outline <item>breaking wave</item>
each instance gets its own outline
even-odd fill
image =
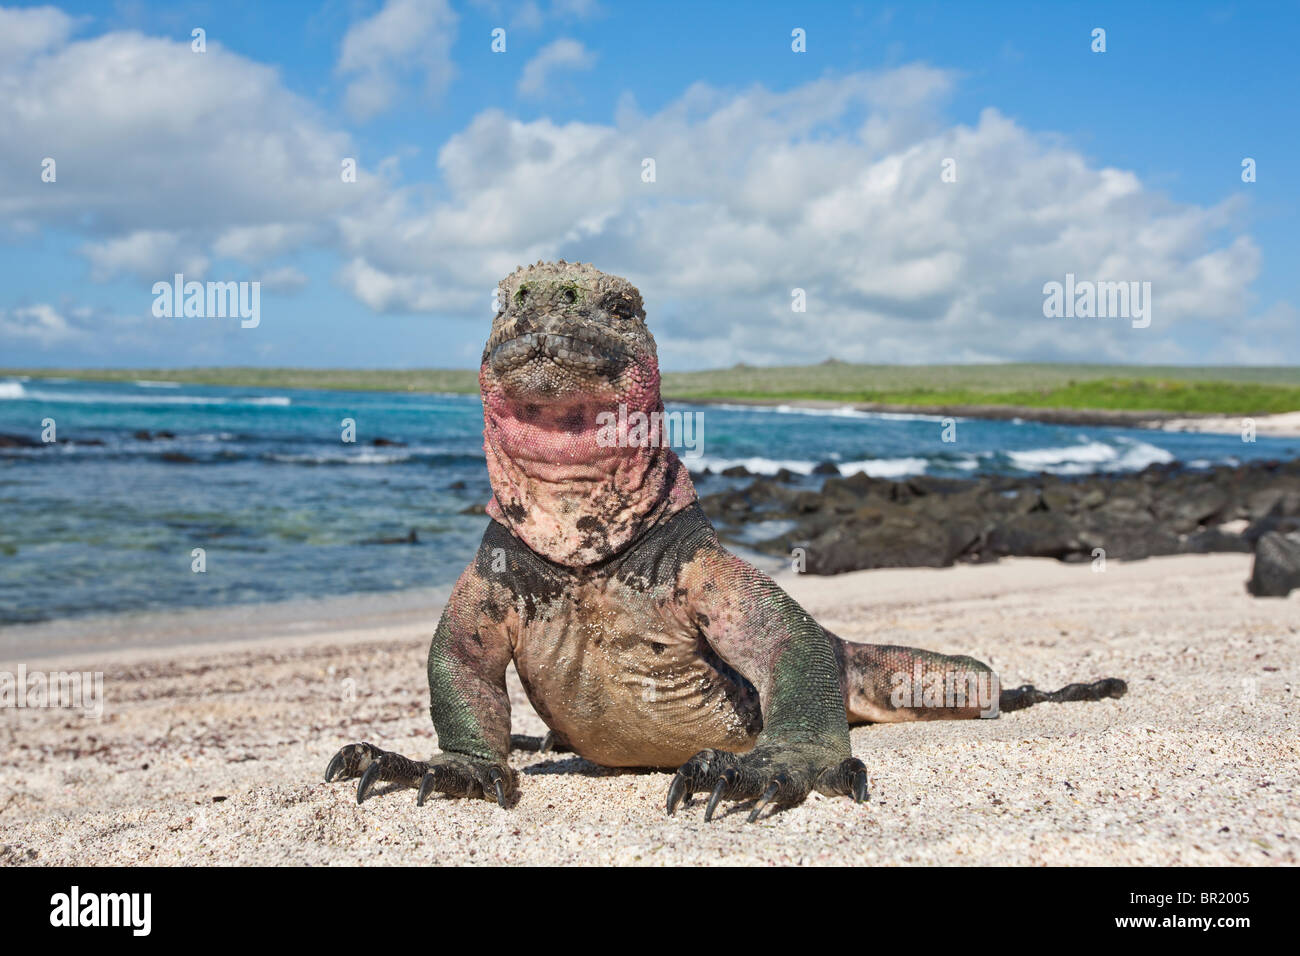
[[[1006,452],[1007,456],[1017,468],[1027,471],[1043,471],[1056,474],[1083,474],[1100,471],[1140,470],[1150,465],[1172,462],[1175,456],[1168,451],[1146,442],[1122,437],[1113,445],[1093,440],[1070,446]]]
[[[797,474],[810,475],[819,463],[805,460],[779,460],[761,457],[729,459],[706,458],[686,461],[688,467],[698,469],[707,467],[715,473],[741,465],[751,473],[757,475],[774,475],[783,469]],[[869,459],[860,461],[835,463],[843,475],[865,473],[872,477],[892,477],[925,473],[928,461],[917,456],[885,459]]]
[[[23,391],[21,385],[13,383],[20,391],[16,394],[7,394],[3,391],[8,383],[0,383],[0,398],[22,398],[35,401],[75,404],[154,405],[287,407],[293,403],[289,396],[214,397],[210,396],[155,395],[67,392]]]

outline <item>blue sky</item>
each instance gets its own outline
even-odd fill
[[[0,7],[0,183],[0,366],[244,364],[381,367],[472,367],[489,324],[492,284],[520,262],[562,257],[590,261],[641,286],[665,368],[814,361],[943,362],[1018,360],[1300,364],[1297,55],[1299,4],[714,4],[514,3],[391,0],[313,4],[122,3]],[[261,321],[255,329],[221,318],[155,318],[151,286],[181,270],[192,280],[261,281]],[[1144,329],[1121,319],[1044,318],[1043,285],[1065,277],[1152,283],[1152,324]],[[341,158],[358,160],[358,182],[339,182]],[[1243,157],[1256,159],[1257,182],[1241,182]],[[806,30],[807,53],[791,51],[793,28]],[[192,28],[206,30],[207,52],[191,50]],[[40,181],[44,158],[56,159],[56,182]],[[490,50],[495,27],[506,30],[506,52]],[[791,311],[793,289],[806,291],[807,311]],[[1106,30],[1105,53],[1090,49],[1096,27]],[[653,184],[640,176],[645,157],[657,163]],[[956,182],[939,177],[947,158],[955,160]]]

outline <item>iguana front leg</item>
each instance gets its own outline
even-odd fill
[[[667,800],[668,814],[674,813],[682,798],[696,792],[710,792],[704,819],[711,820],[720,799],[757,799],[748,819],[753,822],[770,802],[784,807],[801,803],[814,788],[825,794],[850,795],[859,803],[867,798],[867,772],[864,764],[852,755],[837,661],[828,634],[769,577],[723,549],[711,533],[680,572],[679,583],[687,611],[718,655],[752,684],[759,694],[764,726],[752,751],[742,754],[705,749],[683,765],[672,781]]]
[[[517,776],[507,761],[510,745],[510,711],[505,676],[512,649],[503,627],[487,611],[494,597],[491,585],[473,564],[461,576],[451,594],[430,647],[428,662],[430,712],[442,752],[426,761],[416,761],[365,742],[344,746],[332,759],[326,771],[326,781],[359,776],[357,803],[364,799],[375,782],[383,781],[418,788],[417,803],[422,805],[430,793],[494,800],[505,808],[517,789]]]

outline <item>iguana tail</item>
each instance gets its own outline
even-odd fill
[[[988,665],[968,656],[939,654],[910,647],[849,642],[830,635],[840,665],[849,724],[990,717],[1043,702],[1063,702],[1121,697],[1128,691],[1125,681],[1111,677],[1092,683],[1074,683],[1055,691],[1043,691],[1031,685],[1002,690],[998,677]]]
[[[1056,702],[1089,701],[1122,697],[1127,691],[1127,685],[1124,680],[1117,678],[1106,678],[1092,683],[1072,683],[1055,691],[1043,691],[1029,684],[1013,689],[1000,691],[1000,712],[1019,710],[1043,702]]]

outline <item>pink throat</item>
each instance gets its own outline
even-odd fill
[[[620,410],[623,424],[636,413],[662,412],[657,369],[630,394],[602,400],[579,399],[558,403],[532,404],[505,397],[485,365],[480,376],[485,419],[484,444],[493,496],[486,509],[489,516],[505,525],[531,549],[556,563],[576,567],[599,563],[622,550],[646,530],[697,500],[688,472],[674,452],[655,437],[647,441],[609,441],[619,433]]]

